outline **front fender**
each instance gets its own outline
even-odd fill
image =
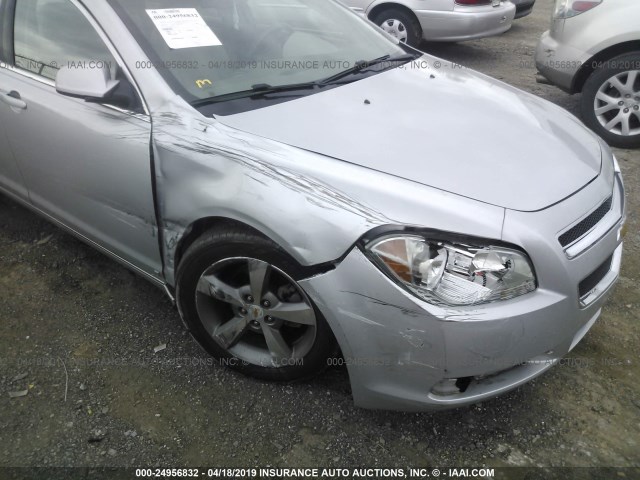
[[[186,107],[153,114],[153,147],[157,202],[161,219],[165,280],[170,286],[175,284],[176,250],[187,229],[195,222],[203,218],[218,217],[232,219],[254,228],[278,244],[303,266],[311,266],[334,261],[342,257],[363,234],[380,225],[406,225],[433,228],[491,238],[500,238],[505,209],[480,203],[449,193],[249,134],[227,127],[212,119],[196,116],[197,112]]]

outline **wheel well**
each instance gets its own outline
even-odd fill
[[[394,8],[400,10],[414,18],[419,26],[419,21],[417,17],[413,11],[409,8],[401,4],[395,3],[383,3],[378,5],[377,5],[369,12],[368,17],[372,21],[378,14],[385,10]]]
[[[174,267],[176,271],[184,254],[193,243],[205,232],[214,228],[221,229],[239,229],[262,237],[278,245],[281,250],[289,254],[291,260],[297,263],[304,272],[305,277],[327,272],[335,267],[336,263],[340,262],[342,258],[329,262],[307,266],[303,265],[271,238],[255,228],[240,221],[225,217],[206,217],[194,221],[184,232],[176,247],[174,255]]]
[[[205,232],[214,228],[233,228],[245,230],[260,236],[267,238],[263,233],[248,225],[239,221],[233,219],[222,217],[206,217],[197,220],[187,227],[182,237],[179,241],[175,250],[174,257],[174,263],[176,270],[184,254],[193,243]]]
[[[618,56],[629,53],[636,52],[640,52],[640,40],[636,41],[632,41],[621,43],[607,48],[598,53],[582,65],[575,78],[571,91],[573,93],[577,93],[581,92],[589,76],[597,69],[600,62],[604,62]]]

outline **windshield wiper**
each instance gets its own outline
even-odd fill
[[[192,106],[196,107],[233,100],[250,97],[252,98],[265,96],[273,93],[292,92],[317,88],[324,86],[318,82],[307,82],[303,83],[278,85],[273,86],[265,83],[254,84],[251,89],[219,95],[191,102]]]
[[[319,82],[309,82],[294,84],[289,84],[279,85],[273,86],[269,84],[263,83],[252,85],[251,91],[255,92],[259,94],[265,94],[282,92],[286,92],[309,89],[315,88],[321,86]]]
[[[320,85],[328,85],[355,74],[358,74],[366,70],[370,67],[384,63],[389,63],[406,62],[416,58],[421,54],[415,53],[408,53],[400,55],[394,56],[387,55],[368,61],[362,60],[357,62],[350,68],[318,82]]]
[[[370,67],[384,63],[394,64],[398,62],[405,62],[416,58],[421,54],[417,53],[409,53],[401,55],[393,56],[387,55],[368,61],[357,61],[354,66],[333,76],[317,81],[279,85],[272,85],[265,83],[260,83],[252,85],[251,89],[219,95],[203,99],[192,101],[191,105],[196,108],[212,104],[219,103],[246,98],[259,98],[264,97],[270,94],[299,92],[307,90],[318,89],[329,86],[339,84],[339,80],[349,76],[363,72]]]

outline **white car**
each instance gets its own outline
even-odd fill
[[[516,13],[516,6],[509,1],[493,0],[395,0],[391,2],[387,0],[342,0],[346,5],[363,14],[389,34],[415,47],[423,40],[432,41],[463,41],[501,34],[510,29]]]

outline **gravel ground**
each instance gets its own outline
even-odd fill
[[[640,306],[640,237],[638,228],[640,199],[640,152],[616,150],[626,182],[629,208],[629,230],[621,279],[600,320],[572,354],[573,364],[556,367],[537,380],[505,396],[469,408],[430,414],[412,414],[361,410],[353,407],[346,370],[334,369],[307,383],[289,385],[267,384],[240,376],[213,364],[184,331],[180,318],[162,292],[127,270],[0,195],[0,466],[281,466],[294,467],[469,466],[640,466],[640,411],[638,310]],[[576,113],[578,98],[534,82],[533,54],[538,37],[547,28],[550,12],[549,0],[539,0],[532,15],[519,21],[503,36],[460,44],[424,46],[427,51],[484,72],[554,102]],[[9,391],[29,390],[24,398],[9,398]],[[154,354],[154,348],[163,343],[167,348]],[[619,472],[630,478],[634,471]]]

